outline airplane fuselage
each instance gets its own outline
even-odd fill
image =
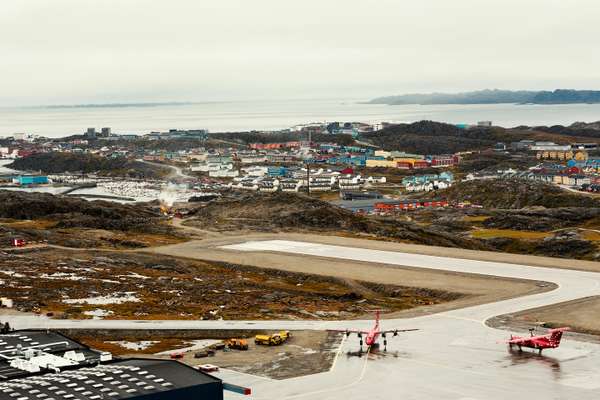
[[[374,329],[368,332],[366,339],[365,337],[365,343],[367,346],[371,346],[376,344],[379,336],[380,334],[379,329]]]

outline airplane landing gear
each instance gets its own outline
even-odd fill
[[[387,341],[386,334],[385,332],[382,334],[384,346],[384,352],[387,352]]]

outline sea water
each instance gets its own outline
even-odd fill
[[[295,125],[314,122],[339,121],[378,122],[382,121],[399,122],[412,122],[425,119],[456,124],[472,124],[482,120],[490,120],[496,125],[511,127],[522,125],[568,125],[577,121],[591,122],[600,120],[600,104],[534,105],[501,104],[481,105],[387,105],[365,104],[366,99],[328,99],[308,100],[293,100],[213,102],[187,104],[126,107],[95,107],[61,108],[34,107],[28,108],[0,108],[0,136],[9,136],[15,133],[28,133],[51,137],[59,137],[82,133],[89,127],[111,127],[114,133],[122,134],[126,133],[145,134],[154,131],[165,131],[171,129],[208,129],[212,132],[224,132],[285,129]]]

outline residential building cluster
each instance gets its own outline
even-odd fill
[[[366,159],[366,167],[381,167],[405,169],[415,169],[436,168],[451,167],[459,164],[461,160],[461,156],[457,154],[449,155],[426,155],[411,154],[403,152],[378,150],[374,152],[373,156]]]
[[[387,122],[372,123],[354,122],[342,122],[337,121],[333,122],[322,122],[297,125],[291,128],[291,132],[299,132],[305,134],[330,134],[334,135],[341,134],[349,135],[355,138],[362,133],[372,132],[380,130],[392,124]]]
[[[229,187],[236,189],[269,192],[281,191],[286,192],[296,192],[303,190],[314,192],[332,191],[336,190],[343,191],[360,190],[371,187],[375,184],[387,182],[385,177],[364,176],[357,174],[350,168],[340,169],[308,168],[298,167],[255,166],[242,169],[245,175],[234,178]]]
[[[426,192],[441,189],[445,189],[451,186],[454,181],[454,176],[450,171],[445,171],[439,174],[414,175],[403,178],[402,183],[407,191],[412,192]]]
[[[404,152],[379,150],[363,144],[343,145],[335,142],[335,135],[348,133],[349,128],[356,131],[376,128],[371,125],[352,123],[324,123],[297,127],[300,132],[297,140],[268,143],[259,142],[242,145],[197,141],[197,147],[182,148],[166,141],[186,138],[203,139],[208,138],[208,131],[202,129],[190,130],[172,129],[166,132],[152,132],[144,136],[114,134],[111,128],[88,128],[83,134],[62,139],[47,139],[3,141],[0,150],[0,155],[16,158],[35,153],[53,152],[90,154],[106,158],[122,158],[174,166],[179,183],[184,181],[190,185],[190,190],[196,190],[193,185],[202,184],[201,190],[215,189],[248,190],[271,192],[281,191],[292,192],[304,191],[317,192],[331,191],[350,192],[364,192],[386,183],[386,178],[379,170],[370,173],[368,169],[380,167],[411,170],[454,167],[462,160],[460,154],[438,155],[411,154]],[[147,199],[162,191],[161,182],[149,182],[150,186],[142,186],[138,179],[115,179],[115,186],[92,174],[78,175],[74,170],[74,177],[61,174],[47,178],[20,177],[17,182],[7,182],[8,185],[32,185],[52,182],[56,185],[89,185],[89,178],[97,185],[78,192],[89,196],[95,193],[123,198]],[[453,175],[441,172],[440,174],[419,175],[403,182],[408,191],[428,191],[447,187],[453,182]],[[331,142],[310,142],[304,133],[312,129],[317,133],[331,134]],[[164,146],[153,141],[165,140]],[[396,182],[390,187],[401,188]]]
[[[522,140],[517,142],[512,142],[508,148],[504,143],[499,143],[495,146],[495,150],[502,151],[510,149],[512,151],[530,151],[535,153],[537,159],[542,160],[547,160],[568,161],[573,159],[577,161],[585,161],[589,156],[587,151],[598,150],[598,143],[583,143],[559,144],[547,141]]]
[[[550,162],[543,162],[534,167],[524,170],[507,169],[496,173],[476,174],[471,174],[467,175],[466,179],[485,179],[508,178],[524,179],[554,184],[574,189],[595,192],[600,191],[600,159],[591,159],[581,160],[570,159],[566,163]]]

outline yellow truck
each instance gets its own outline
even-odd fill
[[[268,345],[266,346],[280,345],[289,339],[291,335],[289,331],[280,331],[280,332],[268,335],[255,335],[255,343],[259,345]]]

